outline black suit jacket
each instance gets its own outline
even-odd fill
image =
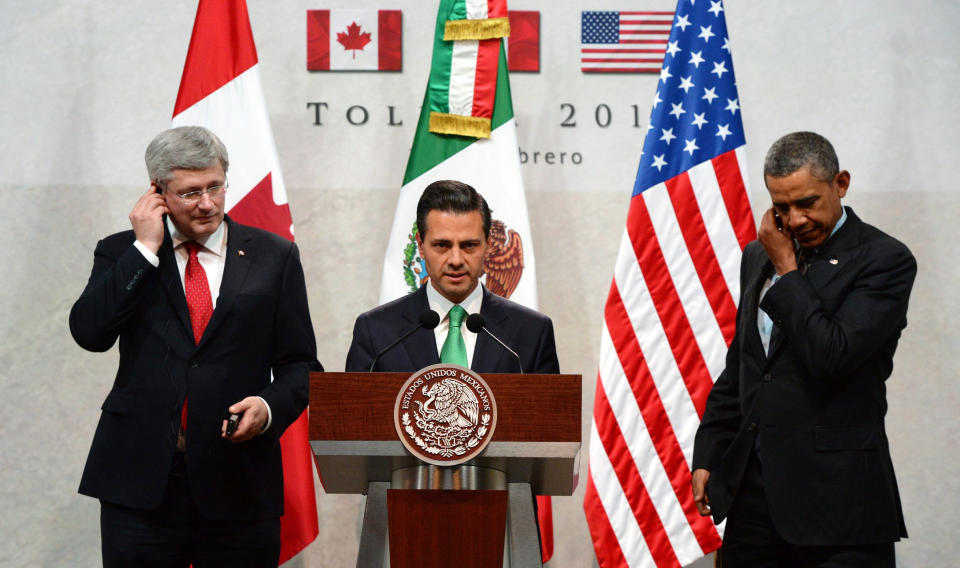
[[[524,372],[554,374],[559,372],[552,322],[547,316],[491,293],[484,287],[480,314],[486,319],[487,328],[520,355]],[[345,367],[347,371],[368,371],[376,353],[416,326],[420,315],[429,309],[426,288],[422,287],[415,292],[361,314],[357,319]],[[421,328],[378,359],[374,371],[412,372],[440,362],[434,331]],[[520,371],[516,359],[482,331],[477,337],[471,369],[479,373],[515,373]]]
[[[159,252],[160,265],[155,269],[134,246],[132,230],[111,235],[97,243],[90,281],[70,312],[70,329],[79,346],[91,351],[107,351],[119,339],[119,366],[113,386],[106,398],[78,491],[111,503],[149,511],[161,503],[172,462],[184,398],[188,395],[187,467],[192,496],[204,517],[241,520],[279,517],[283,509],[283,485],[279,437],[307,405],[308,372],[320,369],[307,303],[304,277],[296,245],[275,235],[228,220],[226,259],[216,308],[199,344],[194,341],[184,291],[168,233]],[[228,406],[250,395],[262,396],[270,406],[273,423],[265,433],[245,442],[235,444],[220,438],[221,421]]]
[[[693,467],[711,470],[707,492],[716,522],[727,516],[751,452],[758,450],[771,518],[782,537],[795,545],[851,545],[894,541],[907,536],[884,426],[887,407],[885,381],[892,372],[892,358],[906,320],[908,300],[916,273],[916,260],[903,244],[862,221],[848,208],[848,220],[817,252],[806,272],[789,272],[770,288],[759,307],[772,317],[775,329],[768,356],[764,354],[757,326],[758,302],[761,287],[774,270],[758,240],[745,247],[741,268],[741,296],[734,339],[727,354],[726,367],[712,389],[695,442]]]

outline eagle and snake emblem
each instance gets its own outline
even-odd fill
[[[424,420],[438,422],[448,427],[467,428],[477,425],[478,420],[479,402],[476,396],[463,382],[451,378],[447,378],[422,389],[422,394],[428,397],[426,401],[416,401],[421,416]]]
[[[402,429],[408,435],[410,440],[424,452],[443,458],[454,458],[465,455],[481,445],[490,430],[492,415],[488,412],[480,412],[481,405],[476,393],[463,381],[448,377],[422,387],[419,393],[425,400],[412,400],[417,409],[410,407],[411,412],[403,412],[401,418]]]
[[[522,240],[518,232],[509,228],[500,220],[492,219],[487,251],[484,261],[484,271],[487,277],[485,285],[489,291],[505,298],[509,298],[518,286],[524,269]],[[415,222],[409,235],[409,241],[404,250],[404,278],[411,292],[415,291],[429,280],[424,261],[418,254],[416,244],[417,227]]]

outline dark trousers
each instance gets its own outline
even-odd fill
[[[192,565],[196,568],[227,566],[256,568],[277,566],[280,552],[280,518],[255,521],[213,520],[202,517],[196,509],[190,491],[182,456],[178,453],[168,481],[168,485],[160,508],[150,511],[138,510],[101,501],[101,531],[103,564],[105,568],[118,567],[184,568]]]
[[[798,546],[790,544],[778,535],[771,520],[763,486],[761,464],[754,453],[747,466],[741,486],[729,512],[720,555],[723,568],[895,568],[894,543],[887,543],[852,546]]]

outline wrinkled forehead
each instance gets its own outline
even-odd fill
[[[191,169],[179,168],[171,170],[170,174],[165,182],[168,186],[173,185],[194,184],[199,183],[205,185],[212,183],[224,183],[226,176],[220,163],[216,162],[203,169]]]

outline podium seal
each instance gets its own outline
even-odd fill
[[[497,423],[497,408],[494,396],[486,382],[476,373],[462,366],[450,364],[438,364],[426,367],[416,372],[405,382],[396,398],[394,413],[395,426],[400,440],[413,455],[426,463],[442,466],[454,466],[466,462],[480,454],[491,439]]]

